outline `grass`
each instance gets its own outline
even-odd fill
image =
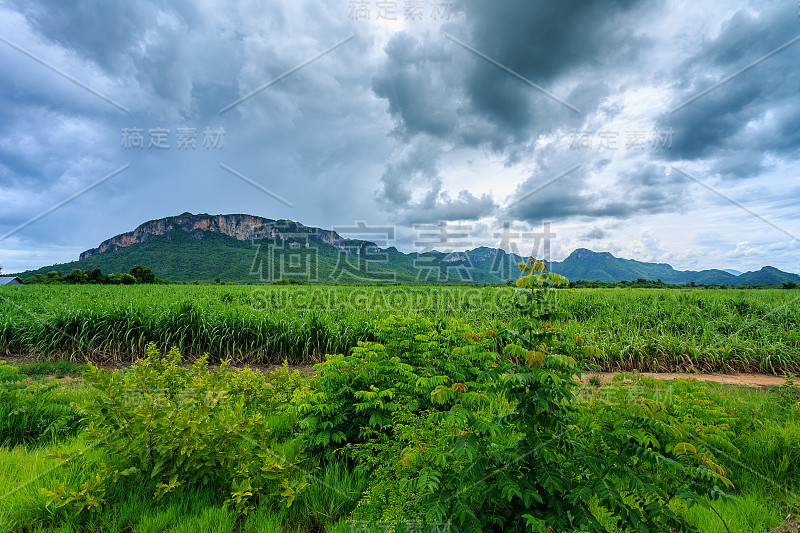
[[[41,488],[51,489],[57,484],[80,484],[87,478],[86,468],[77,461],[64,461],[89,448],[84,454],[90,461],[98,457],[93,455],[88,443],[81,435],[74,437],[36,447],[0,447],[0,516],[0,532],[15,531],[18,524],[22,522],[33,525],[40,525],[45,520],[51,518],[44,508],[47,499],[39,492]]]
[[[65,377],[79,377],[88,368],[86,364],[60,359],[49,361],[45,360],[19,364],[15,366],[22,373],[35,380],[50,377],[61,379]]]
[[[727,533],[726,524],[730,531],[738,533],[764,533],[779,525],[784,510],[782,505],[766,493],[755,490],[741,495],[736,504],[715,504],[715,509],[725,521],[725,525],[713,510],[697,505],[689,509],[675,509],[683,511],[691,523],[695,524],[702,533]]]
[[[502,329],[513,315],[508,303],[512,291],[504,287],[353,287],[297,286],[26,286],[0,296],[0,351],[72,360],[129,360],[142,354],[148,341],[163,346],[175,346],[191,357],[207,352],[214,359],[230,358],[236,361],[275,363],[287,359],[294,364],[320,361],[326,353],[345,353],[359,341],[370,339],[372,320],[389,314],[416,312],[443,322],[449,318],[460,318],[476,328]],[[800,305],[795,305],[792,292],[778,289],[752,290],[728,289],[577,289],[562,295],[557,304],[574,318],[559,324],[568,335],[581,335],[605,353],[591,361],[608,370],[693,371],[754,371],[781,374],[800,371]]]
[[[332,462],[326,465],[309,487],[290,508],[262,506],[249,516],[241,519],[232,509],[221,506],[224,496],[212,487],[182,490],[170,495],[159,505],[153,503],[151,494],[133,493],[107,495],[108,500],[116,502],[103,508],[102,512],[77,517],[62,511],[53,513],[46,508],[46,498],[39,492],[40,488],[52,489],[58,483],[79,485],[89,478],[87,470],[76,461],[67,463],[51,456],[55,454],[70,457],[83,450],[90,462],[103,460],[101,456],[93,453],[90,443],[80,438],[33,449],[0,447],[0,496],[9,494],[0,501],[0,533],[19,532],[23,526],[29,531],[99,532],[140,532],[144,533],[249,532],[258,533],[292,531],[303,532],[340,530],[366,486],[367,480],[351,472],[344,463]],[[274,451],[279,454],[284,450],[277,446]]]

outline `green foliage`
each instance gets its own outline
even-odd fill
[[[135,265],[129,270],[128,274],[134,277],[137,283],[156,283],[156,276],[150,268],[145,267],[141,265]]]
[[[136,278],[128,273],[113,273],[108,276],[108,283],[116,285],[122,284],[123,285],[131,285],[136,283]]]
[[[91,365],[86,378],[100,393],[84,409],[90,435],[105,454],[107,459],[97,477],[79,488],[57,487],[55,491],[45,491],[54,507],[74,506],[78,511],[96,509],[105,504],[104,494],[117,485],[145,488],[157,501],[173,491],[205,486],[222,487],[227,494],[226,503],[240,513],[249,513],[261,498],[290,507],[308,483],[299,464],[305,463],[304,452],[299,448],[291,456],[278,454],[270,449],[271,431],[263,414],[244,398],[248,391],[260,389],[252,377],[243,378],[228,370],[226,361],[211,372],[205,358],[200,358],[190,367],[182,366],[180,353],[174,348],[162,356],[153,343],[146,348],[146,356],[135,363],[128,372],[105,372]]]
[[[751,484],[757,483],[778,494],[785,493],[790,490],[796,493],[800,488],[800,417],[782,422],[774,420],[763,421],[754,431],[743,432],[735,438],[742,452],[742,462],[749,470],[739,477]],[[799,503],[794,493],[795,503]]]
[[[68,397],[58,391],[59,382],[55,381],[40,384],[29,382],[26,375],[22,373],[15,367],[0,361],[0,444],[12,446],[20,444],[34,444],[50,441],[59,436],[74,434],[78,429],[80,418],[76,408]]]
[[[366,441],[372,431],[389,426],[392,413],[402,408],[414,411],[436,408],[436,401],[461,395],[474,396],[475,381],[482,368],[496,360],[498,355],[488,349],[494,343],[492,330],[476,335],[469,326],[459,321],[449,321],[446,328],[437,329],[431,320],[419,316],[401,317],[392,315],[375,323],[375,335],[379,342],[359,342],[349,355],[328,355],[325,362],[316,366],[315,389],[297,402],[299,423],[308,445],[314,448],[332,451],[346,444]]]
[[[83,270],[77,268],[73,269],[67,274],[63,274],[57,271],[50,271],[46,277],[42,272],[28,277],[23,281],[27,284],[68,284],[72,285],[95,284],[137,284],[169,283],[158,279],[150,268],[135,264],[127,273],[113,273],[107,276],[98,268]]]
[[[283,365],[265,378],[261,373],[245,368],[231,377],[227,395],[232,401],[243,404],[246,409],[273,413],[277,412],[284,413],[288,411],[294,398],[310,393],[309,378],[298,370],[289,371],[288,362],[284,361]]]
[[[533,260],[520,266],[524,273],[517,283],[519,317],[501,336],[511,340],[501,355],[493,351],[495,332],[476,334],[467,325],[452,320],[437,327],[423,316],[389,317],[375,323],[377,342],[362,342],[348,355],[330,355],[318,368],[314,391],[296,401],[300,426],[311,448],[327,454],[338,451],[356,460],[359,470],[371,472],[371,482],[353,516],[369,520],[417,520],[429,524],[451,523],[455,531],[604,531],[611,526],[641,531],[695,531],[672,507],[677,500],[689,507],[731,500],[725,491],[731,485],[710,449],[688,443],[683,432],[699,433],[704,440],[733,454],[737,449],[728,441],[730,426],[718,406],[698,392],[670,411],[663,405],[605,404],[590,413],[574,401],[573,389],[578,386],[576,358],[598,353],[579,338],[569,338],[549,322],[559,315],[552,299],[558,287],[568,284],[565,278],[546,272],[546,265]]]
[[[414,455],[416,475],[403,482],[406,489],[419,494],[429,522],[452,520],[457,531],[501,530],[506,531],[604,531],[610,526],[640,531],[669,530],[694,531],[669,505],[675,498],[689,505],[709,505],[709,500],[729,500],[722,488],[730,483],[707,457],[699,462],[686,445],[663,446],[659,441],[660,434],[670,431],[668,423],[658,419],[647,409],[616,410],[613,417],[585,423],[573,401],[574,376],[578,373],[575,359],[585,348],[577,343],[571,348],[548,323],[554,312],[551,306],[540,306],[553,288],[567,282],[544,271],[546,266],[533,260],[520,266],[526,273],[517,284],[520,290],[528,291],[524,319],[516,322],[510,334],[518,343],[507,346],[504,353],[511,356],[479,375],[479,387],[491,401],[502,400],[514,407],[513,412],[487,421],[481,403],[467,398],[453,398],[448,411],[434,413],[431,420],[454,425],[449,435],[437,442],[424,442],[434,450]]]
[[[800,404],[800,383],[797,383],[794,376],[789,376],[786,380],[778,389],[779,396],[781,399],[783,405],[794,408],[798,407]]]

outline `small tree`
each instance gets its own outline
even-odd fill
[[[108,276],[109,283],[114,284],[123,284],[130,285],[136,283],[136,278],[130,274],[126,273],[113,273]]]
[[[697,531],[669,505],[675,500],[709,507],[711,501],[731,499],[720,487],[731,486],[722,469],[706,460],[698,466],[695,461],[696,448],[687,442],[666,441],[661,434],[676,430],[654,413],[635,405],[628,409],[608,406],[613,422],[605,425],[582,417],[573,393],[580,372],[575,358],[592,353],[580,337],[570,339],[550,322],[561,314],[555,309],[555,293],[570,282],[562,276],[547,271],[546,264],[532,259],[518,264],[524,275],[516,281],[517,306],[523,316],[512,321],[506,333],[511,341],[502,352],[506,357],[479,375],[474,391],[457,394],[449,411],[432,414],[431,419],[436,425],[453,428],[451,435],[426,443],[425,453],[413,455],[415,476],[401,482],[409,493],[420,495],[429,522],[451,521],[455,531],[579,531],[604,532],[610,527],[633,531]],[[514,412],[492,418],[486,416],[486,406],[511,405]]]
[[[107,283],[107,277],[102,273],[101,269],[98,268],[88,272],[87,270],[88,274],[87,278],[89,283]]]
[[[79,269],[73,269],[64,279],[65,282],[72,284],[83,284],[88,282],[88,278],[87,274],[83,271]]]
[[[156,283],[156,276],[150,268],[139,265],[134,265],[128,273],[135,278],[137,283]]]

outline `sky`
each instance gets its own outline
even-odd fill
[[[577,247],[610,252],[619,257],[670,264],[679,269],[729,268],[747,272],[768,265],[800,273],[800,8],[796,0],[760,1],[425,0],[137,1],[3,0],[0,9],[0,264],[7,273],[75,260],[81,252],[149,220],[185,213],[244,213],[329,229],[356,224],[396,228],[392,245],[406,252],[424,251],[429,224],[458,229],[458,243],[445,239],[439,249],[501,246],[504,226],[514,232],[516,252],[540,257],[534,236],[549,222],[551,259],[560,261]]]

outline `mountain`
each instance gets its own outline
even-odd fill
[[[758,271],[744,273],[736,278],[736,284],[747,284],[776,285],[788,282],[793,282],[797,284],[800,280],[800,276],[793,274],[784,272],[776,268],[770,266],[766,266]]]
[[[406,254],[394,248],[380,248],[372,241],[343,238],[334,231],[311,227],[290,220],[275,220],[243,214],[215,215],[185,213],[181,215],[147,222],[132,231],[107,239],[97,247],[81,253],[78,261],[44,267],[19,274],[24,278],[53,271],[68,273],[73,269],[90,270],[99,268],[105,273],[128,271],[135,264],[149,266],[159,278],[177,281],[211,281],[218,278],[222,281],[259,283],[287,279],[298,279],[317,282],[461,282],[502,283],[514,274],[520,257],[492,248],[478,248],[469,252],[448,253],[433,251],[422,254]]]
[[[134,230],[108,239],[95,248],[82,252],[78,261],[54,265],[17,274],[23,278],[55,271],[68,274],[73,269],[89,270],[98,268],[106,273],[127,271],[135,264],[147,265],[161,278],[176,281],[211,281],[218,278],[227,282],[269,282],[281,279],[298,279],[315,282],[459,282],[502,283],[519,275],[516,265],[521,257],[495,248],[481,247],[469,251],[448,253],[436,251],[406,254],[393,247],[383,248],[371,241],[344,238],[335,231],[311,227],[290,220],[275,220],[243,214],[215,215],[185,213],[181,215],[146,222]],[[649,263],[615,257],[610,252],[596,252],[582,248],[574,251],[564,261],[551,263],[551,270],[574,280],[614,282],[642,279],[659,280],[669,283],[721,284],[725,285],[756,284],[775,285],[792,281],[800,284],[800,276],[768,266],[758,271],[736,275],[724,270],[679,271],[664,263]]]
[[[572,280],[602,281],[606,282],[623,281],[632,281],[637,279],[660,280],[666,283],[677,284],[693,283],[698,284],[733,285],[779,285],[785,282],[800,282],[800,275],[784,272],[768,265],[757,271],[735,275],[726,270],[713,269],[698,271],[679,271],[665,263],[647,263],[634,260],[617,258],[608,252],[595,252],[585,249],[577,249],[562,262],[553,262],[551,266],[552,270]]]

